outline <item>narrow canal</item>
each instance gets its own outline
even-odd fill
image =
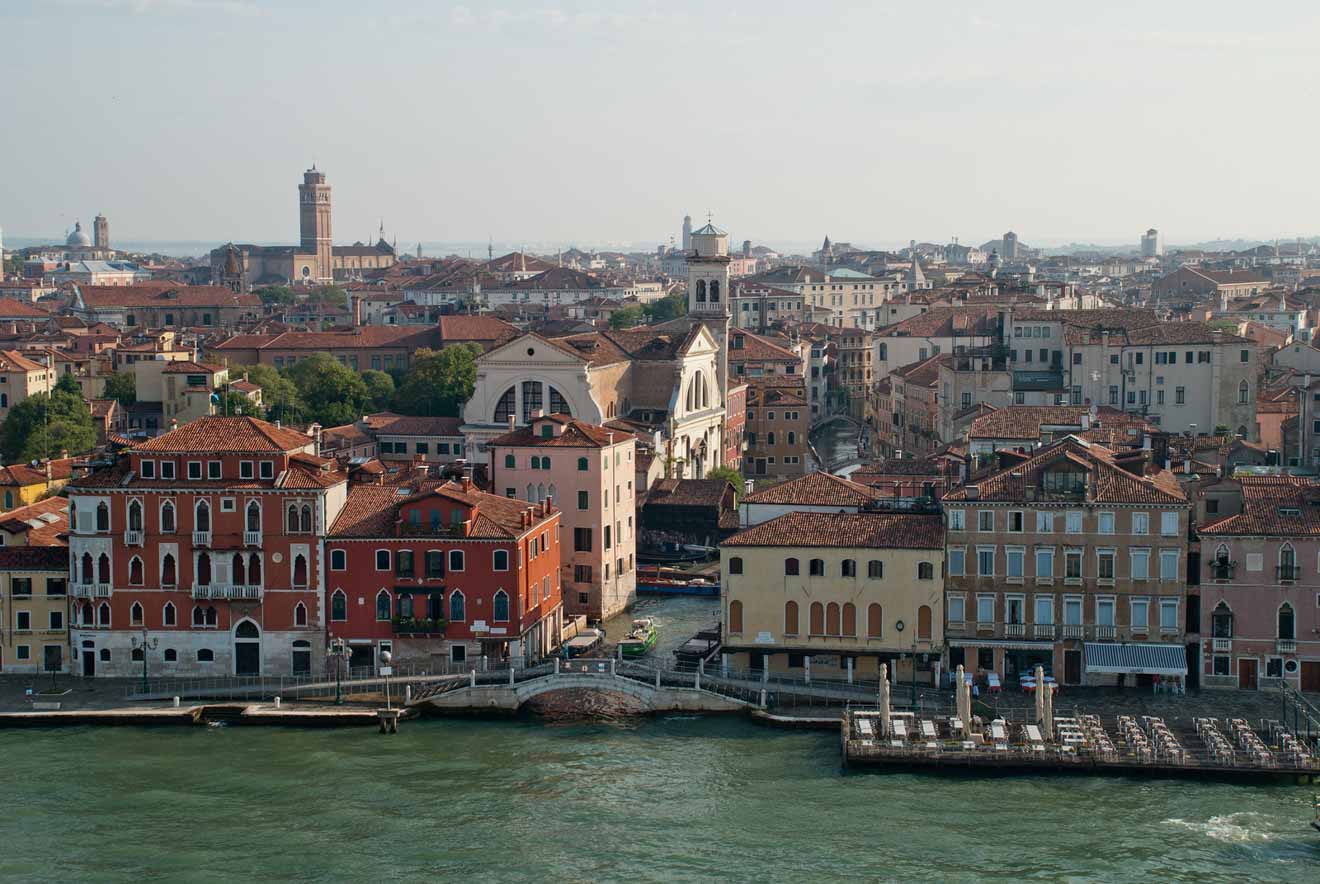
[[[819,426],[810,433],[810,440],[819,456],[818,469],[836,471],[847,466],[860,463],[862,459],[859,452],[858,439],[858,425],[841,419]]]

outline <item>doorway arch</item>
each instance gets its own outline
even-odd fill
[[[261,636],[259,626],[250,619],[245,618],[237,624],[233,632],[234,652],[234,675],[245,676],[261,675]]]

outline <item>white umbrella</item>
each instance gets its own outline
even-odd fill
[[[1052,742],[1054,737],[1053,730],[1053,711],[1052,704],[1053,686],[1042,683],[1037,686],[1037,692],[1044,692],[1044,697],[1043,736],[1046,741]]]
[[[970,738],[971,732],[971,703],[970,692],[966,680],[964,667],[959,665],[957,671],[956,693],[957,701],[957,712],[963,727],[964,739]]]
[[[890,737],[890,687],[888,679],[888,665],[881,663],[879,672],[880,678],[879,689],[880,722],[881,736],[886,739]]]

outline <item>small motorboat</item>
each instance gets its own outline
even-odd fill
[[[563,643],[564,655],[566,659],[587,656],[600,647],[605,637],[605,630],[597,628],[585,628],[576,635]]]
[[[658,631],[653,620],[649,618],[640,618],[632,621],[632,628],[627,636],[618,643],[623,657],[641,657],[650,651],[655,645],[658,639]]]

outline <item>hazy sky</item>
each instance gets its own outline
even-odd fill
[[[403,246],[422,240],[643,242],[676,235],[684,211],[702,223],[708,208],[740,241],[841,240],[872,244],[951,238],[978,243],[1013,227],[1026,242],[1129,241],[1153,224],[1173,243],[1222,236],[1273,237],[1320,233],[1316,95],[1320,74],[1320,2],[1253,2],[808,2],[433,2],[362,0],[2,0],[4,128],[0,158],[0,225],[12,235],[54,235],[102,210],[118,239],[296,241],[296,184],[314,160],[334,187],[334,239],[345,242],[373,234],[381,217]]]

